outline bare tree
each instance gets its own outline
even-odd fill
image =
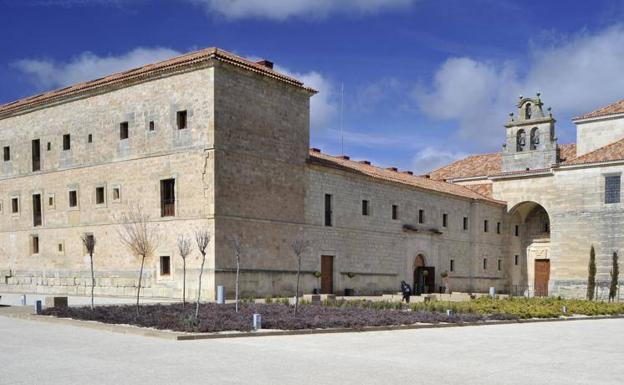
[[[299,297],[299,286],[300,282],[301,262],[302,255],[305,250],[309,245],[308,241],[301,239],[297,239],[292,242],[291,247],[297,258],[297,280],[296,287],[295,300],[294,315],[297,316]]]
[[[185,290],[186,284],[186,257],[190,254],[191,250],[191,239],[184,235],[180,235],[177,240],[177,244],[179,253],[183,261],[183,288],[182,292],[183,306],[184,307],[186,303],[186,288]]]
[[[141,264],[137,290],[137,299],[136,303],[137,317],[139,313],[139,304],[141,285],[145,259],[153,256],[158,245],[159,239],[157,228],[149,223],[150,216],[142,211],[141,206],[129,207],[128,212],[122,214],[120,221],[121,225],[117,230],[119,236],[121,241],[133,255],[141,259]]]
[[[198,292],[196,308],[195,313],[195,319],[199,318],[198,317],[200,302],[202,281],[202,277],[206,258],[206,249],[209,244],[210,240],[210,235],[208,230],[203,229],[199,229],[195,231],[195,237],[198,249],[202,256],[202,260],[199,277]]]
[[[95,285],[94,270],[93,257],[96,241],[94,235],[85,233],[81,237],[82,242],[90,257],[90,265],[92,282],[91,287],[91,310],[95,309],[94,308],[94,289]]]
[[[235,295],[235,311],[238,312],[239,308],[239,288],[240,266],[241,242],[237,235],[230,239],[230,244],[236,258],[236,272]]]

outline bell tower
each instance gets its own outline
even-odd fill
[[[557,139],[555,135],[555,121],[549,107],[546,114],[543,110],[543,103],[540,98],[540,93],[537,93],[536,98],[527,98],[520,96],[517,106],[518,110],[517,116],[510,112],[510,119],[506,125],[506,141],[503,146],[502,157],[502,172],[508,172],[533,170],[549,168],[557,162]]]

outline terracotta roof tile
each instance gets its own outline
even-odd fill
[[[624,113],[624,99],[608,105],[598,109],[575,118],[572,120],[577,120],[593,118],[602,117],[611,115]]]
[[[317,91],[310,88],[304,87],[303,83],[298,80],[275,71],[265,66],[217,48],[208,48],[179,56],[160,62],[133,69],[96,79],[14,101],[0,106],[0,118],[8,115],[69,97],[78,96],[93,90],[124,84],[130,81],[141,81],[153,75],[183,69],[190,66],[213,59],[231,64],[263,75],[268,76],[315,93]]]
[[[481,195],[491,198],[493,197],[493,184],[491,183],[482,183],[478,184],[469,184],[463,185],[467,188],[476,192]]]
[[[311,150],[309,154],[309,163],[355,173],[386,181],[398,183],[418,188],[467,198],[504,204],[504,202],[492,199],[463,186],[435,180],[420,176],[411,175],[407,173],[390,170],[360,162],[338,157],[328,155]]]
[[[604,162],[619,160],[624,159],[624,139],[615,142],[607,145],[563,163],[563,165],[571,165],[591,163]]]

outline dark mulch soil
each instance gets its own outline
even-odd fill
[[[442,313],[431,312],[378,309],[324,307],[316,305],[301,305],[297,316],[293,316],[293,306],[281,304],[241,304],[237,314],[233,304],[221,305],[209,303],[200,305],[200,313],[197,321],[193,322],[194,306],[187,304],[184,308],[181,304],[159,305],[141,305],[139,317],[136,313],[136,307],[131,305],[115,306],[97,306],[93,311],[88,307],[48,308],[43,310],[44,315],[85,320],[91,320],[114,324],[126,324],[178,331],[189,332],[248,331],[252,329],[252,315],[258,312],[262,317],[262,328],[269,329],[296,330],[322,328],[359,328],[371,326],[407,325],[417,323],[437,323],[442,322],[455,323],[474,322],[500,318],[500,316],[487,316],[472,314],[456,314],[449,316]]]

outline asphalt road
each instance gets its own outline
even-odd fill
[[[138,384],[147,385],[168,384],[433,384],[498,384],[624,384],[624,320],[620,319],[448,328],[377,332],[186,341],[173,341],[155,338],[121,334],[62,325],[0,317],[0,384]]]

